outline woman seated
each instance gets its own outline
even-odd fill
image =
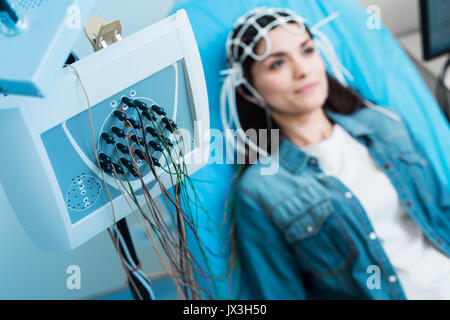
[[[285,9],[257,8],[238,20],[227,41],[227,51],[230,67],[224,86],[223,96],[229,105],[237,104],[238,126],[245,130],[279,130],[279,140],[268,134],[268,147],[260,140],[246,140],[247,165],[240,178],[235,206],[236,222],[236,241],[242,267],[242,275],[250,285],[250,298],[257,299],[450,299],[450,194],[437,177],[427,157],[411,136],[405,124],[397,114],[362,99],[356,91],[346,86],[344,76],[337,71],[345,69],[336,61],[328,61],[339,76],[339,81],[328,74],[318,50],[317,45],[333,59],[333,52],[322,33],[314,28],[309,29],[302,18]],[[258,153],[265,163],[279,163],[279,168],[270,174],[261,174],[266,164],[250,161],[251,151]]]

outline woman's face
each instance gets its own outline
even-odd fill
[[[253,81],[253,85],[267,104],[278,110],[295,114],[305,114],[322,107],[328,97],[328,83],[324,63],[316,49],[310,35],[306,32],[300,35],[291,33],[279,25],[268,33],[272,45],[272,49],[269,57],[262,61],[255,61],[250,70]],[[256,54],[261,55],[266,51],[266,42],[261,39],[256,48]],[[297,24],[290,24],[291,28],[301,29]]]

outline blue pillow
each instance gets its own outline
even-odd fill
[[[413,135],[426,152],[440,179],[450,190],[450,134],[449,125],[436,101],[413,64],[392,35],[383,25],[380,29],[369,29],[366,25],[370,16],[363,7],[351,0],[281,0],[277,1],[235,0],[190,0],[178,5],[173,11],[183,8],[187,11],[196,37],[203,63],[208,90],[210,106],[211,127],[221,129],[219,99],[221,84],[220,71],[226,68],[225,41],[227,35],[236,19],[254,7],[262,6],[290,8],[307,19],[309,27],[337,10],[342,14],[335,20],[321,29],[331,40],[340,59],[354,77],[354,81],[349,83],[353,87],[365,98],[385,107],[392,109],[403,117]],[[217,223],[221,222],[225,200],[227,195],[230,180],[236,168],[233,166],[210,164],[195,175],[196,179],[211,181],[215,183],[197,182],[196,189],[211,219]],[[223,237],[217,239],[215,232],[203,230],[201,237],[210,249],[220,251],[225,241]],[[228,261],[225,257],[210,255],[210,268],[220,276]],[[227,298],[227,281],[217,281],[219,298]]]

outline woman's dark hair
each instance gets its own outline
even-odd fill
[[[265,111],[259,106],[251,102],[240,93],[243,92],[247,95],[251,95],[245,87],[242,86],[237,89],[236,101],[239,117],[243,130],[254,129],[257,131],[261,129],[280,129],[272,117],[267,115]],[[323,107],[334,112],[344,114],[351,114],[361,108],[365,105],[363,100],[355,90],[351,88],[347,88],[342,85],[333,77],[327,71],[327,75],[329,86],[329,90],[327,99]],[[250,70],[255,60],[249,56],[242,63],[244,76],[252,86],[253,83]],[[251,26],[246,31],[240,40],[249,45],[257,34],[257,30]],[[263,28],[275,20],[274,16],[264,16],[255,21]],[[270,152],[271,148],[270,133],[268,136],[267,152]],[[233,39],[239,32],[242,27],[237,27],[233,33]],[[246,159],[246,168],[250,165],[248,162],[248,148],[247,146]],[[238,48],[238,56],[243,55],[243,51],[241,47]],[[312,39],[310,30],[307,27],[306,30]],[[280,13],[281,16],[287,16],[286,14]]]

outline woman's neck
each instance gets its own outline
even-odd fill
[[[333,124],[328,118],[323,108],[321,108],[314,111],[295,117],[285,117],[278,115],[273,115],[275,121],[279,124],[282,134],[295,145],[301,148],[316,144],[328,138],[332,135],[334,126]]]

